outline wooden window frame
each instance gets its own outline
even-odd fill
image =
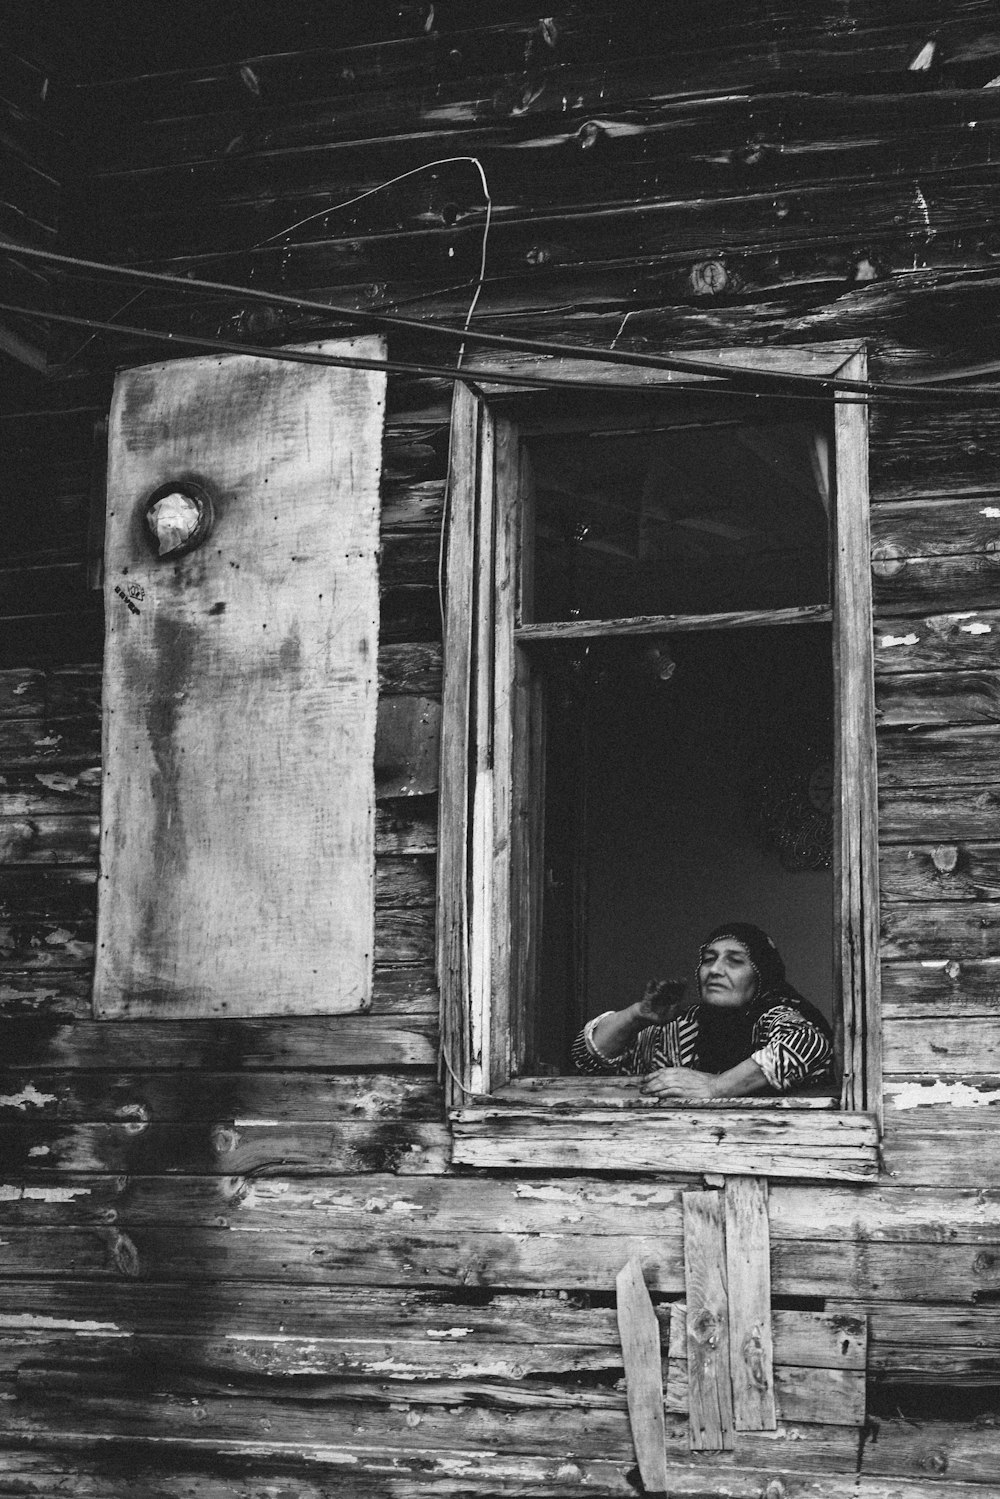
[[[634,1079],[516,1077],[515,1060],[522,1049],[522,1010],[513,997],[524,990],[539,922],[540,819],[531,817],[532,789],[539,782],[542,748],[533,735],[515,736],[515,723],[537,723],[529,700],[538,682],[518,666],[518,640],[530,638],[533,628],[516,623],[523,481],[521,427],[530,422],[532,395],[476,388],[471,377],[454,391],[445,565],[446,581],[439,868],[438,951],[445,1091],[451,1111],[456,1163],[467,1165],[643,1171],[716,1171],[846,1180],[877,1178],[881,1104],[881,1021],[879,997],[877,813],[866,404],[830,398],[835,476],[832,536],[833,604],[810,613],[833,622],[836,706],[834,875],[840,903],[835,944],[835,979],[843,1021],[843,1084],[839,1110],[824,1101],[797,1098],[717,1101],[703,1107],[643,1105]],[[790,349],[698,351],[699,360],[753,370],[863,381],[868,373],[864,345],[837,343]],[[651,393],[693,389],[706,377],[648,369],[638,374]],[[594,380],[595,366],[565,360],[555,372],[570,380]],[[516,374],[554,373],[552,361],[520,361]],[[667,633],[663,622],[650,621],[645,633]],[[591,633],[610,634],[604,621]],[[576,622],[562,629],[584,633]]]

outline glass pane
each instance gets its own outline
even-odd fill
[[[529,1068],[541,1073],[570,1072],[572,1039],[588,1017],[635,1002],[650,977],[676,976],[687,980],[692,1003],[696,997],[693,974],[699,943],[720,920],[749,920],[771,933],[787,964],[789,981],[829,1017],[833,1007],[833,774],[834,704],[831,628],[818,626],[690,632],[650,642],[632,639],[533,648],[532,657],[543,677],[546,710],[545,865],[541,951]]]
[[[825,433],[808,419],[758,423],[719,421],[623,435],[560,433],[527,438],[534,490],[534,576],[524,592],[534,603],[524,622],[629,617],[651,614],[695,614],[819,604],[829,602],[829,446]]]

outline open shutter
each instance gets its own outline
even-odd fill
[[[104,776],[95,1011],[102,1016],[242,1016],[353,1011],[369,1004],[373,948],[374,756],[378,627],[378,498],[385,387],[384,373],[234,356],[215,356],[132,369],[117,377],[110,423],[104,691]],[[214,526],[206,540],[183,556],[160,555],[145,526],[146,502],[158,488],[176,483],[200,486],[213,502]],[[382,358],[379,339],[315,345],[322,352]]]

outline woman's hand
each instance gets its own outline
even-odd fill
[[[663,1025],[674,1018],[683,1004],[686,984],[684,980],[670,979],[650,979],[646,985],[641,999],[635,1007],[636,1016],[648,1025]]]
[[[725,1098],[749,1097],[768,1092],[770,1088],[767,1077],[751,1057],[718,1075],[683,1067],[661,1069],[648,1075],[642,1085],[641,1092],[668,1100],[674,1099],[693,1102]]]
[[[656,1096],[665,1099],[677,1099],[683,1101],[709,1101],[718,1096],[717,1089],[718,1079],[716,1075],[684,1067],[674,1067],[659,1070],[648,1075],[643,1082],[641,1090],[643,1094]]]

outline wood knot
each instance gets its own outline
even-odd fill
[[[117,1232],[112,1239],[110,1248],[112,1261],[119,1274],[127,1278],[138,1278],[140,1270],[139,1252],[133,1242],[125,1233]]]
[[[217,1155],[231,1154],[237,1147],[240,1139],[238,1131],[234,1127],[224,1126],[217,1126],[212,1131],[211,1138],[212,1148]]]
[[[689,285],[694,295],[701,297],[715,297],[721,295],[728,287],[730,278],[724,262],[720,260],[707,260],[694,264],[689,274]]]
[[[768,1481],[763,1494],[762,1499],[786,1499],[786,1490],[784,1484],[780,1478],[775,1478]]]
[[[934,848],[931,855],[934,866],[941,874],[952,874],[957,867],[959,854],[956,845],[941,845]]]
[[[602,140],[606,132],[599,123],[593,120],[588,120],[582,124],[576,133],[575,139],[580,149],[585,150],[591,149]]]
[[[689,1334],[697,1342],[712,1347],[716,1346],[718,1340],[717,1325],[717,1318],[708,1308],[704,1308],[689,1320]]]
[[[893,543],[885,542],[872,549],[872,570],[875,575],[882,578],[892,577],[899,573],[906,565],[906,558],[901,548]]]

